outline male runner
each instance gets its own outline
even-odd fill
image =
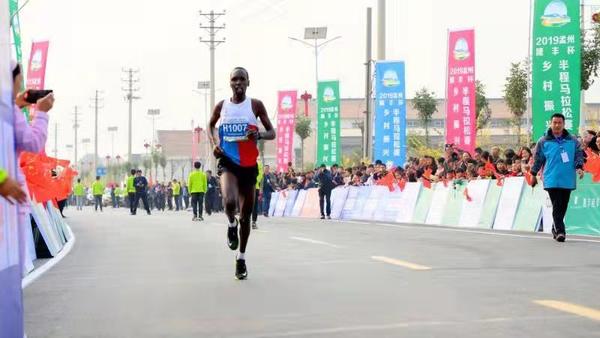
[[[230,75],[230,86],[232,90],[232,97],[218,103],[214,108],[209,127],[209,138],[214,148],[213,152],[218,161],[218,168],[221,173],[221,187],[225,209],[229,222],[227,234],[229,248],[233,250],[240,249],[236,259],[236,279],[247,279],[247,273],[245,252],[251,230],[250,225],[250,218],[254,206],[256,177],[258,173],[257,162],[258,152],[257,143],[259,139],[271,140],[275,139],[275,132],[269,118],[264,104],[260,101],[246,96],[246,90],[250,83],[247,70],[241,67],[235,67]],[[259,118],[265,128],[265,132],[259,132],[257,118]],[[239,221],[235,218],[236,208],[239,202],[240,216]],[[240,227],[238,239],[238,222]],[[218,121],[218,134],[216,129]]]

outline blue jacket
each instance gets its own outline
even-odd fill
[[[534,163],[531,170],[532,174],[537,174],[543,168],[543,177],[544,189],[555,188],[560,188],[574,190],[576,187],[576,174],[575,170],[583,168],[584,160],[583,151],[579,142],[575,137],[571,135],[565,129],[561,138],[555,138],[550,128],[545,136],[541,137],[536,145],[534,157]],[[562,154],[564,151],[568,158],[568,162],[563,162]]]

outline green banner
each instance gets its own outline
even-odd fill
[[[532,93],[533,133],[535,141],[544,134],[549,126],[550,116],[555,113],[561,113],[566,117],[565,128],[574,135],[578,133],[580,115],[581,47],[580,32],[580,2],[572,0],[535,0],[532,48]]]
[[[323,81],[318,83],[318,109],[317,113],[318,125],[317,152],[316,164],[319,165],[323,163],[328,166],[341,162],[340,123],[340,110],[339,87],[339,81]]]
[[[589,235],[600,236],[600,184],[592,181],[590,174],[586,174],[583,180],[578,180],[577,185],[577,189],[572,191],[565,219],[567,234],[580,235]]]
[[[20,27],[20,22],[18,12],[19,5],[18,4],[18,0],[9,0],[9,4],[11,23],[12,30],[15,47],[17,62],[22,65],[22,47]]]

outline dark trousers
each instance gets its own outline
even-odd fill
[[[67,201],[67,199],[63,199],[65,200],[61,200],[57,201],[57,202],[61,216],[65,217],[64,216],[63,211],[66,205]]]
[[[255,194],[254,205],[252,215],[252,222],[256,222],[257,220],[259,209],[260,209],[259,204],[259,190],[257,189],[255,190]]]
[[[263,191],[263,192],[262,211],[264,216],[268,216],[269,212],[271,197],[272,192],[267,192]]]
[[[330,201],[331,194],[331,190],[327,190],[325,191],[319,190],[319,203],[321,216],[330,216],[331,212],[331,199]],[[326,215],[324,212],[324,207],[326,210]],[[326,204],[326,209],[325,206],[325,202]]]
[[[94,195],[95,205],[95,211],[97,211],[99,206],[101,211],[103,210],[102,201],[102,195]]]
[[[210,215],[215,211],[215,205],[216,195],[213,191],[212,193],[206,193],[205,196],[205,204],[206,212],[209,216]]]
[[[181,207],[181,202],[180,195],[174,195],[173,198],[174,196],[175,208],[176,206],[176,211],[179,211]]]
[[[200,192],[201,193],[191,193],[191,200],[193,212],[194,217],[202,217],[203,213],[203,209],[204,193]]]
[[[572,191],[568,189],[556,188],[550,188],[546,189],[549,194],[550,199],[552,203],[553,210],[552,214],[554,223],[553,228],[557,234],[566,234],[566,231],[564,222],[564,218],[567,210],[571,192]]]
[[[172,203],[173,197],[171,196],[169,197],[167,197],[167,199],[168,209],[171,210],[173,209],[173,201]]]
[[[130,212],[133,213],[135,212],[135,200],[136,194],[132,192],[129,192],[128,194],[128,198],[129,202]]]
[[[147,213],[150,214],[150,210],[147,195],[148,194],[144,192],[140,192],[135,194],[135,199],[133,213],[135,214],[137,210],[137,208],[139,204],[139,200],[141,199],[144,205],[144,207]]]

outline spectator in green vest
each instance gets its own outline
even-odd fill
[[[124,189],[119,185],[116,185],[115,190],[115,192],[116,208],[120,208],[121,198],[122,198],[124,193]]]
[[[173,197],[175,201],[176,207],[176,211],[179,211],[181,208],[181,186],[176,179],[173,179],[173,186],[172,184],[173,192]]]
[[[94,197],[95,205],[95,211],[97,211],[99,205],[101,213],[103,211],[102,200],[105,188],[104,184],[100,181],[100,176],[96,176],[96,180],[92,185],[92,193]]]
[[[257,220],[259,209],[260,202],[262,198],[261,193],[260,185],[261,185],[263,178],[263,166],[261,162],[257,160],[258,167],[258,171],[256,187],[255,192],[255,201],[252,214],[252,229],[258,229],[257,224]]]
[[[191,172],[188,178],[188,185],[191,196],[192,207],[194,216],[193,217],[193,221],[203,221],[203,204],[204,196],[207,191],[207,177],[205,173],[201,170],[201,164],[198,160],[194,164],[195,170]]]
[[[128,195],[128,198],[130,210],[130,214],[133,215],[135,214],[135,209],[134,207],[136,194],[136,190],[134,184],[134,180],[136,172],[136,169],[131,169],[130,174],[127,178],[126,185],[126,191]]]
[[[76,199],[76,209],[78,210],[82,210],[84,198],[85,198],[85,186],[81,183],[81,179],[79,178],[78,178],[76,183],[73,188],[73,193]]]

